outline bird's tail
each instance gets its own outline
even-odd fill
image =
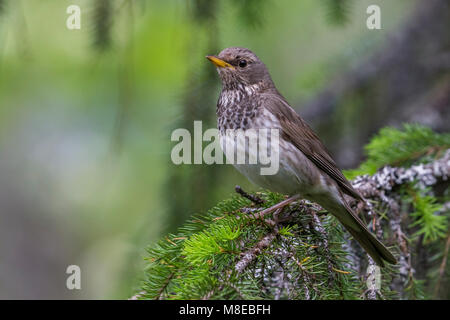
[[[371,233],[367,229],[361,228],[358,232],[350,227],[346,228],[353,237],[373,259],[377,265],[384,268],[384,264],[383,260],[387,261],[388,263],[395,264],[397,263],[397,261],[390,251]]]
[[[383,260],[392,264],[396,264],[397,260],[389,250],[369,231],[365,225],[356,215],[344,200],[344,205],[340,205],[338,210],[330,210],[345,227],[353,237],[372,258],[376,264],[381,267],[385,266]]]

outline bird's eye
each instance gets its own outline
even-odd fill
[[[238,64],[239,66],[239,67],[243,68],[247,66],[247,61],[243,59],[241,60],[240,60]]]

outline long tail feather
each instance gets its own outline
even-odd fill
[[[365,225],[357,216],[343,199],[344,203],[339,205],[337,209],[333,206],[335,208],[326,209],[329,211],[340,221],[353,237],[369,255],[370,255],[377,265],[383,268],[385,261],[391,264],[396,264],[397,260],[389,250],[369,231]]]
[[[397,262],[395,258],[392,254],[379,240],[375,238],[375,236],[368,231],[362,228],[361,231],[355,231],[350,227],[346,228],[353,237],[373,259],[377,265],[384,268],[384,260],[392,264],[396,264]]]
[[[393,255],[367,228],[364,223],[360,220],[349,206],[346,205],[341,207],[340,213],[335,215],[353,237],[361,246],[370,255],[377,265],[384,268],[384,260],[389,263],[394,264],[398,263]],[[345,215],[345,219],[342,219],[343,215]],[[352,222],[349,224],[349,220]]]

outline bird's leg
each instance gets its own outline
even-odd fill
[[[265,209],[261,211],[257,214],[259,217],[263,218],[265,214],[270,213],[278,209],[283,208],[292,202],[300,198],[300,195],[295,195],[283,201],[282,201],[271,207]]]

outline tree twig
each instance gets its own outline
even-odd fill
[[[255,195],[250,194],[246,192],[238,185],[235,186],[235,191],[242,196],[248,199],[258,205],[265,203],[265,200]]]

